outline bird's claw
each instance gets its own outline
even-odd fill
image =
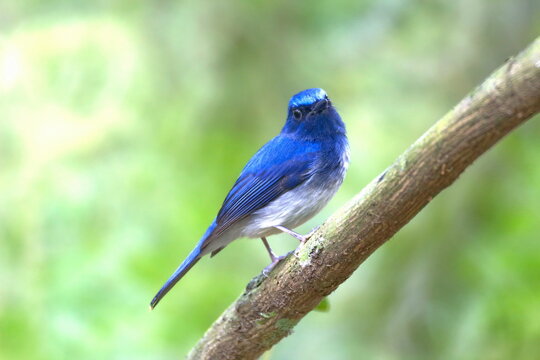
[[[292,253],[295,253],[292,251],[284,255],[278,256],[276,256],[272,258],[272,262],[266,267],[263,269],[262,274],[266,277],[268,277],[270,273],[277,264],[287,257]]]
[[[320,225],[311,230],[309,233],[303,236],[303,240],[300,240],[300,243],[298,247],[294,250],[293,254],[297,259],[299,258],[298,253],[299,251],[313,235],[320,227]]]
[[[314,234],[320,227],[321,225],[314,227],[308,234],[307,234],[303,236],[305,240],[300,242],[304,243],[311,238]]]
[[[263,269],[262,274],[266,277],[268,277],[270,273],[273,269],[285,256],[278,256],[274,258],[270,264]]]

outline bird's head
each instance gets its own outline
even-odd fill
[[[282,134],[308,140],[320,140],[331,137],[335,135],[345,135],[345,126],[329,98],[324,90],[319,88],[312,88],[300,92],[294,95],[289,102],[287,119],[285,125],[282,130]]]

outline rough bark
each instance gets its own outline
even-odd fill
[[[440,192],[454,182],[470,164],[500,139],[540,110],[540,37],[526,49],[509,60],[424,134],[383,173],[375,179],[356,196],[327,220],[306,244],[278,265],[266,279],[262,274],[251,281],[242,295],[222,314],[188,355],[188,359],[255,359],[290,333],[293,327],[325,297],[337,288],[372,253],[407,223]]]

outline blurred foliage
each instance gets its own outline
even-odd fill
[[[289,95],[308,87],[325,87],[348,125],[353,160],[343,189],[322,213],[299,230],[307,232],[375,177],[446,111],[507,58],[524,47],[540,33],[540,2],[533,0],[472,0],[442,1],[385,0],[297,2],[287,1],[21,1],[0,2],[0,359],[165,359],[182,357],[252,277],[269,263],[260,241],[238,240],[215,258],[202,260],[153,312],[146,311],[150,299],[206,229],[246,160],[281,128]],[[265,359],[540,359],[540,169],[538,165],[540,126],[536,118],[513,133],[480,160],[356,272],[330,299],[331,311],[310,313]],[[281,253],[296,247],[296,240],[280,235],[270,240]]]

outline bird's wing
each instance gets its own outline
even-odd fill
[[[248,163],[226,198],[216,218],[217,225],[212,235],[218,236],[238,221],[257,210],[265,206],[283,194],[291,190],[306,181],[312,174],[313,165],[317,158],[319,145],[311,143],[299,143],[288,138],[276,137],[262,148],[257,153]]]

